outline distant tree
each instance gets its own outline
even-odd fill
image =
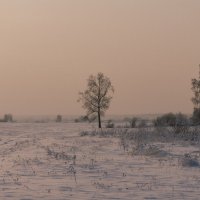
[[[62,115],[57,115],[56,122],[62,122]]]
[[[138,120],[138,118],[134,117],[129,120],[130,126],[131,128],[135,128],[136,127],[136,123]]]
[[[176,115],[172,113],[168,113],[166,114],[165,114],[161,116],[156,118],[154,122],[154,126],[158,126],[156,127],[163,126],[175,126],[176,124]]]
[[[154,126],[157,127],[171,127],[174,132],[177,133],[183,133],[188,131],[188,128],[190,124],[190,122],[187,116],[181,113],[173,114],[175,113],[168,113],[159,117],[158,116],[154,122]]]
[[[112,95],[114,92],[114,88],[109,78],[103,75],[105,74],[102,73],[98,73],[97,76],[95,76],[91,75],[88,80],[87,87],[87,88],[84,92],[80,92],[78,101],[83,103],[83,107],[87,112],[87,116],[93,119],[97,117],[98,119],[98,125],[100,129],[101,127],[101,116],[103,116],[104,115],[106,110],[109,108],[112,97]]]
[[[194,108],[193,114],[192,118],[193,124],[198,125],[200,124],[200,70],[199,72],[199,79],[192,79],[192,86],[191,90],[192,90],[194,95],[191,100],[193,102]],[[200,64],[199,67],[200,69]]]
[[[5,114],[4,117],[4,122],[13,122],[13,118],[12,114]]]

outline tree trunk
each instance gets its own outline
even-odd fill
[[[98,120],[99,128],[103,128],[101,126],[101,119],[100,108],[98,108]]]

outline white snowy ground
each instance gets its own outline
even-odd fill
[[[63,200],[72,199],[76,200],[103,199],[120,199],[124,200],[141,199],[200,199],[200,168],[196,167],[183,167],[179,162],[180,156],[186,153],[194,152],[199,155],[200,148],[198,147],[174,144],[161,144],[161,147],[166,150],[169,154],[161,157],[155,156],[132,156],[123,151],[119,144],[119,140],[115,138],[83,137],[78,136],[80,131],[88,129],[87,124],[60,123],[28,124],[17,123],[8,124],[0,123],[0,199],[3,200],[36,200],[40,199],[47,200]]]

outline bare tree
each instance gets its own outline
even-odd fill
[[[191,99],[194,105],[194,107],[199,109],[200,107],[200,80],[194,79],[192,79],[192,90],[194,94],[194,98],[193,96],[192,99]]]
[[[62,115],[57,115],[56,120],[56,122],[62,122]]]
[[[4,117],[4,122],[13,122],[13,118],[12,114],[5,114]]]
[[[200,64],[199,66],[199,78],[197,79],[193,78],[195,79],[192,79],[192,88],[191,88],[194,94],[194,95],[191,100],[192,100],[192,101],[194,105],[193,118],[192,116],[193,123],[198,124],[200,124]]]
[[[104,115],[106,110],[109,108],[112,97],[112,95],[114,92],[114,87],[113,87],[109,78],[103,75],[105,74],[102,73],[98,73],[97,76],[95,76],[91,75],[88,80],[87,87],[87,88],[84,92],[80,92],[78,102],[82,102],[83,104],[83,108],[86,109],[87,113],[87,116],[92,118],[93,119],[96,117],[98,117],[98,124],[100,129],[101,127],[101,116],[103,116]]]

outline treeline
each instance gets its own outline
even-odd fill
[[[3,119],[0,119],[0,122],[13,122],[13,118],[12,114],[5,114]]]
[[[59,123],[64,122],[63,117],[63,116],[59,114],[53,119],[53,116],[52,119],[47,118],[45,119],[46,118],[42,119],[29,119],[29,118],[21,120],[20,119],[16,120],[15,118],[15,121],[12,114],[5,114],[3,118],[1,120],[0,118],[0,122],[25,122],[26,124],[26,122],[30,123],[28,122],[40,123],[55,122]]]
[[[126,123],[125,124],[116,126],[115,125],[114,121],[110,119],[111,120],[108,120],[105,126],[107,128],[115,128],[113,127],[120,128],[135,128],[154,127],[177,127],[192,126],[197,125],[196,122],[197,121],[193,121],[193,117],[188,117],[187,115],[180,113],[168,113],[157,117],[156,118],[151,120],[147,119],[143,119],[135,117],[130,118],[126,118],[122,121]]]

